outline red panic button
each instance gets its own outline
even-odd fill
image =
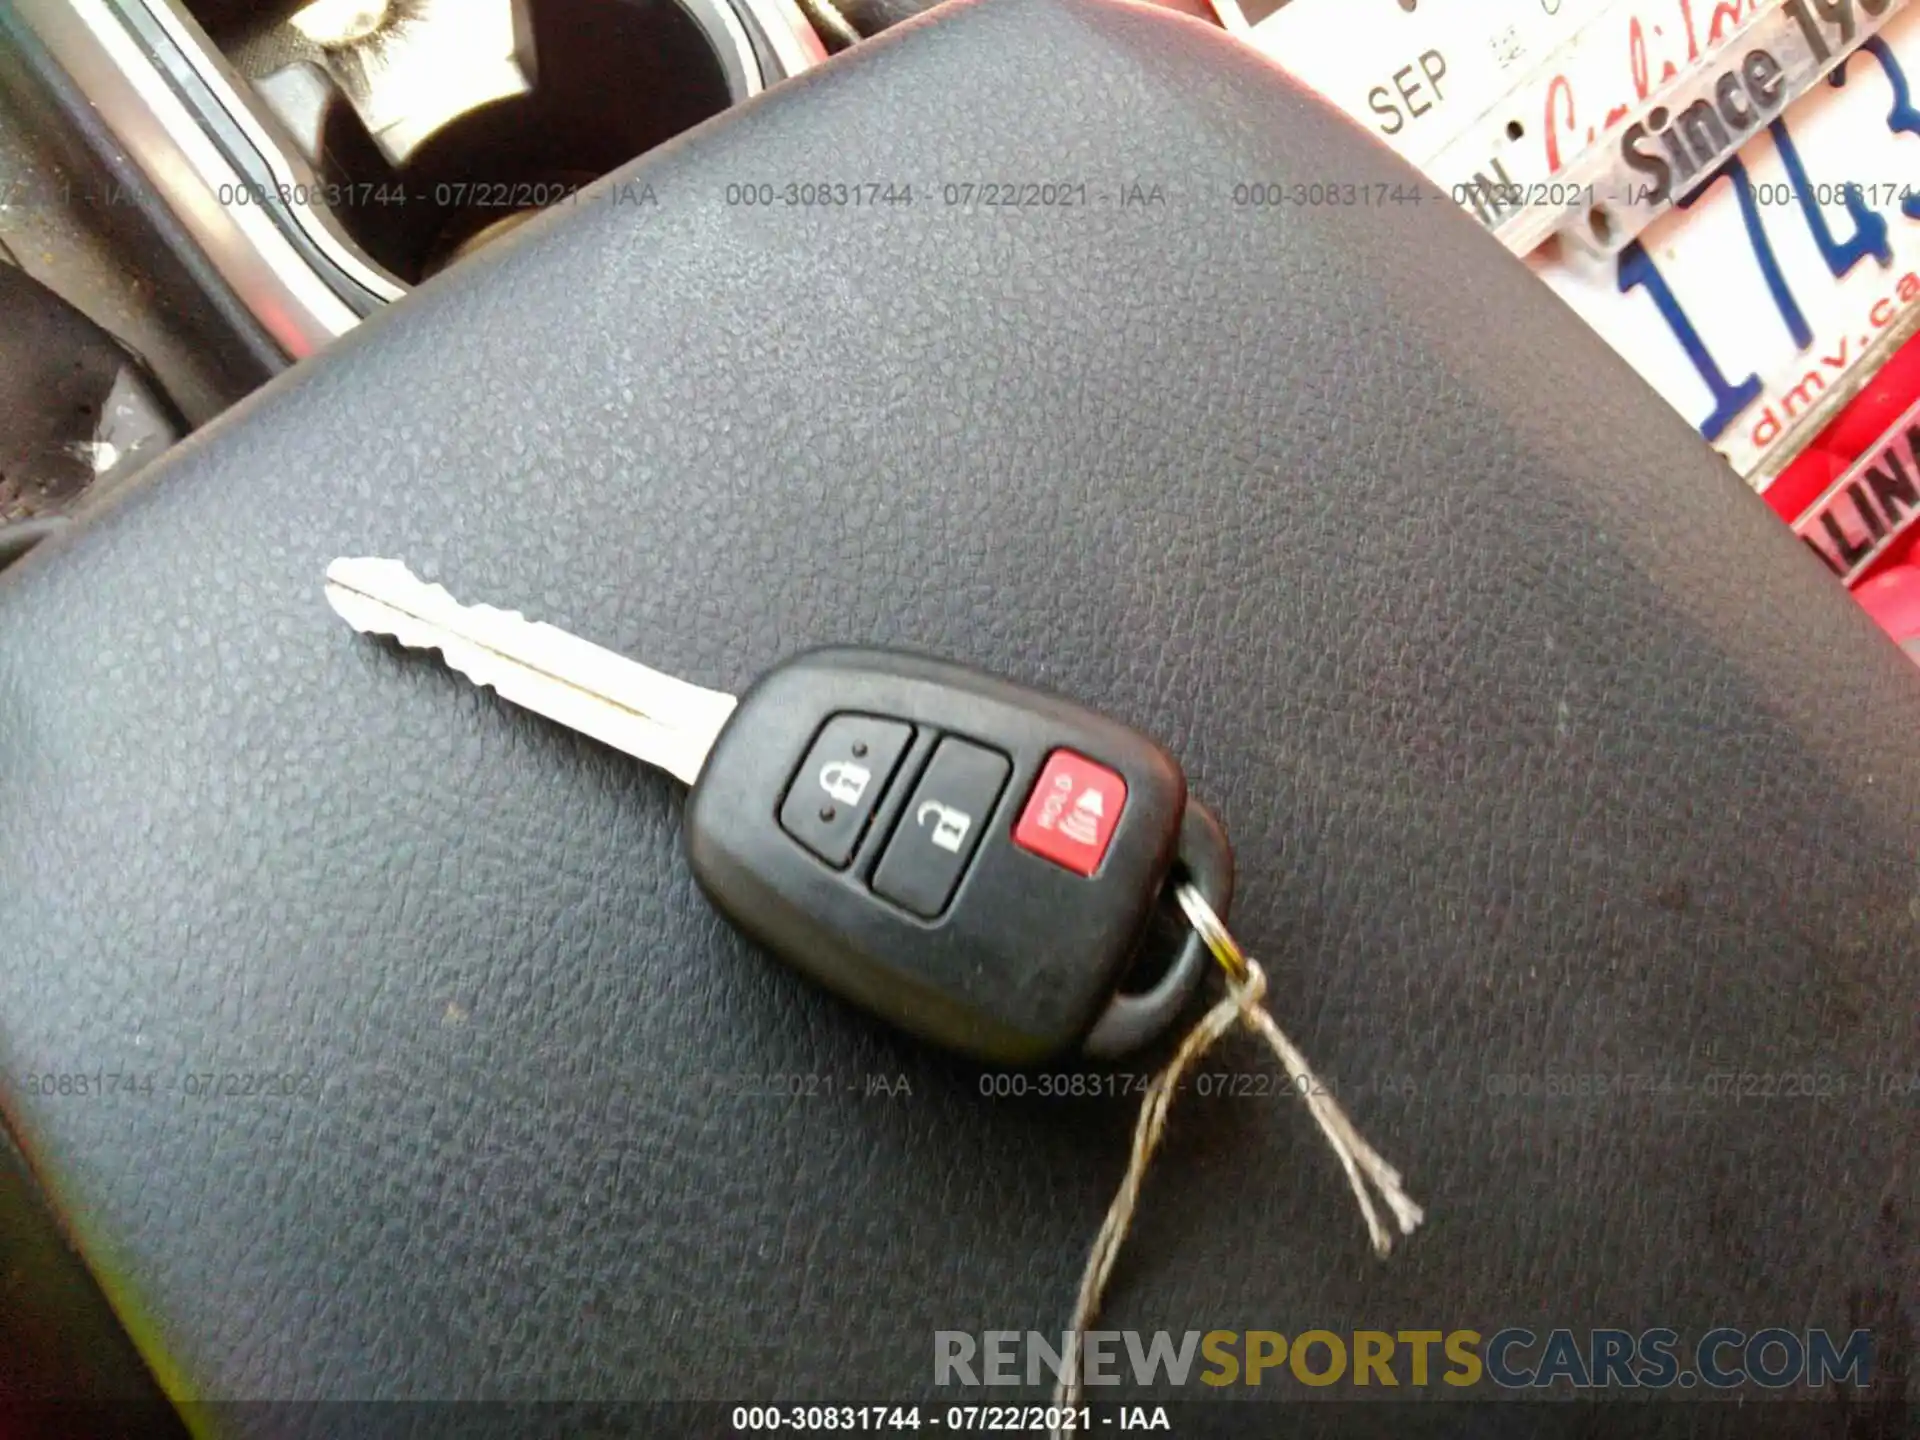
[[[1126,783],[1118,773],[1066,748],[1051,753],[1014,831],[1016,845],[1082,876],[1091,876],[1103,860],[1126,803]]]

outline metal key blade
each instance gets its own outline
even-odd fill
[[[593,737],[693,785],[719,732],[735,708],[735,697],[683,682],[547,624],[486,605],[462,605],[442,586],[425,584],[397,559],[339,558],[328,566],[325,591],[329,605],[359,632],[393,637],[406,647],[439,650],[450,667],[520,706]]]

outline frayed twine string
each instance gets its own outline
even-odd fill
[[[1082,1400],[1081,1357],[1084,1333],[1097,1316],[1108,1281],[1130,1228],[1149,1164],[1164,1136],[1172,1103],[1189,1071],[1237,1022],[1265,1040],[1290,1078],[1342,1166],[1360,1208],[1376,1254],[1384,1258],[1392,1251],[1392,1236],[1380,1218],[1369,1184],[1378,1190],[1403,1235],[1411,1234],[1424,1218],[1423,1211],[1402,1189],[1402,1176],[1363,1139],[1338,1103],[1317,1079],[1304,1055],[1278,1026],[1263,1004],[1268,986],[1263,969],[1245,956],[1210,906],[1191,885],[1181,885],[1176,893],[1180,904],[1227,974],[1229,992],[1194,1027],[1146,1092],[1134,1133],[1129,1165],[1087,1259],[1062,1360],[1053,1406],[1063,1415],[1078,1408]]]

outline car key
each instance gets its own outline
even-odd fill
[[[1218,913],[1231,901],[1232,853],[1217,820],[1189,796],[1178,763],[1145,736],[1071,702],[957,665],[903,652],[845,647],[807,652],[768,671],[739,699],[677,680],[545,624],[487,606],[465,606],[392,560],[339,559],[327,569],[327,600],[355,629],[442,652],[449,666],[517,703],[667,771],[693,787],[683,825],[685,848],[702,889],[741,931],[841,995],[925,1038],[993,1063],[1034,1063],[1078,1045],[1095,1056],[1119,1056],[1155,1038],[1179,1011],[1208,965],[1205,941],[1191,932],[1160,979],[1140,995],[1119,991],[1176,866]]]

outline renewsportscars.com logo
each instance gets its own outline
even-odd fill
[[[1244,1386],[1281,1385],[1419,1388],[1438,1385],[1462,1389],[1490,1385],[1504,1390],[1591,1389],[1790,1388],[1869,1387],[1874,1364],[1871,1331],[1713,1328],[1689,1343],[1674,1328],[1576,1330],[1509,1327],[1487,1335],[1471,1329],[1332,1332],[1320,1328],[1291,1335],[1267,1330],[1189,1332],[1087,1331],[1081,1352],[1086,1386]],[[935,1386],[1040,1386],[1058,1381],[1067,1337],[1030,1331],[934,1332]]]

